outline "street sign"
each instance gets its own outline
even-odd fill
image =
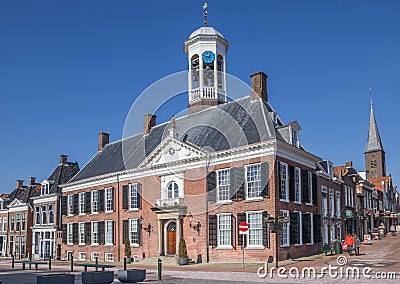
[[[249,228],[249,227],[248,223],[244,222],[241,222],[239,225],[239,230],[242,232],[247,232]]]

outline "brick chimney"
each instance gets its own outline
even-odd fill
[[[352,168],[353,166],[353,165],[352,161],[346,161],[346,168]]]
[[[261,98],[266,101],[268,101],[267,83],[267,79],[268,77],[265,73],[261,72],[258,72],[251,75],[250,74],[251,82],[251,86],[252,90],[251,95],[252,99],[256,99]]]
[[[103,132],[102,132],[98,134],[98,149],[99,153],[104,147],[105,146],[109,143],[109,138],[110,134]]]
[[[143,134],[146,135],[150,133],[151,128],[155,126],[156,124],[156,116],[152,114],[145,114],[144,117],[144,130]]]
[[[29,180],[29,185],[32,186],[36,184],[36,177],[30,177]]]
[[[17,180],[16,182],[17,188],[22,188],[23,186],[23,180]]]
[[[67,162],[68,156],[66,155],[62,155],[64,154],[60,155],[60,164],[66,164]]]

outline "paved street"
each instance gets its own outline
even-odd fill
[[[359,279],[350,281],[357,283],[397,283],[400,278],[400,235],[395,237],[389,235],[380,241],[376,241],[371,245],[362,245],[360,256],[348,256],[348,254],[342,254],[341,257],[346,257],[347,265],[343,266],[343,273],[339,273],[336,277],[330,277],[327,269],[321,278],[316,279],[300,279],[301,283],[343,283],[348,280],[345,279],[345,269],[349,267],[359,268],[361,272],[366,266],[371,268],[370,274],[371,279],[366,278],[361,274]],[[264,265],[260,263],[247,264],[247,269],[240,269],[240,263],[215,263],[190,265],[185,267],[181,267],[167,263],[163,268],[163,280],[159,283],[216,283],[220,284],[231,283],[295,283],[300,280],[290,276],[286,279],[281,279],[275,272],[272,278],[268,276],[264,278],[260,278],[257,274],[257,269]],[[5,284],[36,284],[36,275],[50,273],[45,269],[41,269],[37,272],[20,270],[21,264],[16,264],[16,269],[11,269],[11,262],[8,260],[0,263],[0,279]],[[293,274],[297,268],[300,272],[304,267],[314,267],[318,274],[323,267],[338,266],[336,255],[331,256],[319,255],[290,261],[282,262],[286,269],[291,270]],[[147,270],[147,277],[146,282],[157,282],[157,274],[154,265],[143,263],[131,265],[133,267],[141,267],[146,266]],[[375,279],[377,273],[388,273],[395,272],[397,280]],[[59,272],[68,272],[69,267],[64,264],[54,264],[52,273]],[[80,274],[81,268],[76,267],[76,284],[81,284],[81,279]],[[117,280],[113,283],[119,283]]]

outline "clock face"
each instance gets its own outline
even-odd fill
[[[211,51],[204,51],[202,55],[202,58],[205,63],[209,64],[213,62],[215,58],[215,54]]]

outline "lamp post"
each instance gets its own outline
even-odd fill
[[[189,223],[190,227],[194,229],[194,231],[197,231],[198,233],[198,237],[200,234],[200,232],[201,224],[199,220],[196,225],[192,225],[193,219],[193,217],[190,212],[188,216],[187,216],[189,220]]]

